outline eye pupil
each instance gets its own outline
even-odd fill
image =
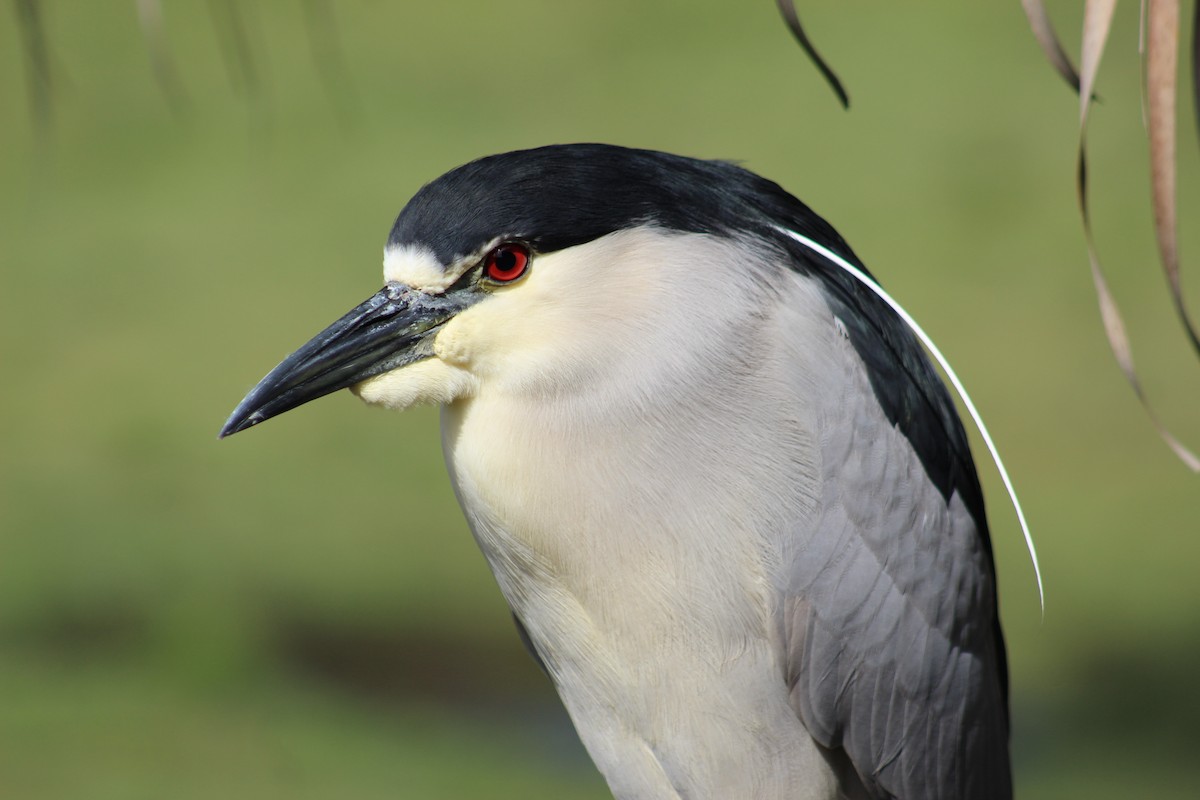
[[[490,280],[501,283],[511,282],[522,276],[526,271],[530,258],[530,254],[527,248],[520,244],[511,243],[497,246],[485,258],[485,274]]]

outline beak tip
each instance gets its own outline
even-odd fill
[[[428,342],[444,322],[474,300],[460,296],[429,295],[395,284],[389,285],[354,308],[280,363],[258,383],[234,410],[218,433],[218,439],[223,439],[317,398],[354,385],[369,377],[433,355]]]
[[[226,422],[218,434],[218,440],[226,438],[231,435],[238,433],[261,422],[265,418],[258,411],[244,417],[235,412]]]

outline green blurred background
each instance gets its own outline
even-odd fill
[[[178,115],[157,88],[133,3],[44,3],[54,90],[53,122],[43,129],[31,118],[19,29],[11,12],[0,21],[0,735],[0,798],[608,797],[541,674],[521,650],[500,596],[464,525],[445,479],[433,409],[397,415],[367,409],[343,392],[222,443],[214,434],[241,395],[285,354],[380,285],[381,248],[394,214],[422,183],[477,155],[553,142],[595,140],[738,160],[783,184],[832,221],[948,353],[983,411],[1020,489],[1039,547],[1047,584],[1045,621],[1020,533],[993,468],[984,463],[1012,667],[1017,787],[1022,798],[1198,797],[1200,602],[1197,483],[1159,441],[1109,355],[1095,308],[1072,192],[1076,105],[1036,48],[1017,3],[800,3],[809,31],[849,85],[854,109],[844,114],[765,0],[608,0],[604,2],[336,3],[336,27],[311,40],[300,1],[242,6],[257,82],[249,87],[223,58],[233,47],[226,4],[166,4],[166,33],[184,90]],[[1136,4],[1122,5],[1110,45],[1091,136],[1097,236],[1127,318],[1148,391],[1185,441],[1200,443],[1199,378],[1155,266],[1139,105]],[[1194,281],[1200,260],[1200,164],[1186,104],[1180,149],[1182,249]],[[1069,39],[1078,22],[1070,9],[1058,19]]]

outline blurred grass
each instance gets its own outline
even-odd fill
[[[1012,664],[1018,787],[1023,798],[1194,797],[1200,709],[1192,667],[1200,657],[1198,486],[1156,438],[1108,355],[1094,306],[1072,195],[1075,108],[1028,35],[1018,4],[803,4],[805,22],[852,92],[852,112],[843,114],[765,2],[555,3],[525,0],[456,8],[362,2],[335,5],[350,93],[326,95],[295,3],[269,2],[244,9],[262,83],[254,98],[230,81],[206,7],[167,3],[167,30],[189,103],[177,117],[157,91],[131,4],[50,4],[46,11],[56,89],[54,128],[41,132],[30,122],[18,37],[10,17],[0,32],[0,362],[7,375],[0,404],[0,797],[607,796],[513,634],[506,610],[456,508],[442,469],[435,412],[368,412],[347,395],[326,399],[224,443],[214,433],[237,400],[277,360],[378,286],[381,247],[392,218],[417,186],[479,154],[558,141],[596,140],[740,160],[782,183],[831,220],[952,357],[997,437],[1033,522],[1048,586],[1044,623],[1019,533],[993,472],[985,466]],[[1199,378],[1155,269],[1137,85],[1135,6],[1122,7],[1101,80],[1091,139],[1097,234],[1151,394],[1183,439],[1200,443]],[[1200,244],[1200,164],[1188,124],[1181,150],[1181,249],[1193,275]]]

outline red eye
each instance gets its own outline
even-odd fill
[[[490,280],[500,283],[511,282],[521,277],[527,269],[530,259],[530,252],[525,246],[515,243],[509,243],[495,247],[484,259],[484,272]]]

